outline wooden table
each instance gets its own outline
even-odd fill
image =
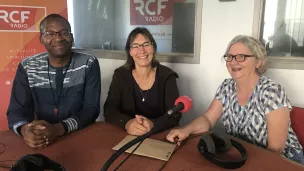
[[[127,135],[126,132],[105,122],[98,122],[85,129],[73,133],[58,140],[53,144],[46,148],[41,150],[34,150],[30,148],[24,143],[22,138],[16,135],[11,131],[6,131],[0,132],[0,143],[6,144],[5,145],[4,153],[0,154],[0,161],[7,160],[16,160],[26,154],[37,153],[41,153],[60,163],[69,171],[97,171],[101,169],[103,165],[114,152],[111,148],[118,143]],[[293,171],[304,170],[304,167],[256,146],[242,141],[238,141],[246,148],[248,155],[245,165],[237,170],[249,171],[252,170],[256,171],[267,170],[282,171],[291,170]],[[226,170],[212,164],[203,157],[197,150],[197,144],[199,140],[199,136],[187,141],[177,152],[173,154],[163,170],[173,171],[204,170],[212,171],[215,170]],[[156,171],[160,169],[164,163],[164,161],[154,159],[135,155],[132,155],[120,168],[119,170],[125,170],[129,171],[136,170]],[[152,136],[151,138],[162,140],[166,137],[168,131],[165,131]],[[112,164],[109,170],[112,170],[128,155],[124,154]],[[239,153],[235,149],[233,149],[228,152],[227,157],[235,158],[239,157]],[[14,162],[1,162],[0,164],[11,164]],[[4,148],[0,146],[0,152]],[[7,169],[0,169],[0,170],[7,171]]]

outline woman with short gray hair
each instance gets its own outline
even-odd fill
[[[284,88],[279,84],[268,78],[263,75],[267,68],[267,56],[266,51],[261,43],[254,38],[243,35],[239,35],[234,37],[227,47],[225,54],[223,57],[226,62],[226,66],[232,78],[225,79],[217,91],[215,97],[210,106],[205,113],[194,120],[186,126],[173,130],[168,134],[167,139],[172,142],[176,140],[181,141],[188,137],[191,134],[203,133],[209,131],[216,123],[221,116],[227,133],[251,143],[282,155],[290,159],[298,162],[304,164],[304,160],[302,148],[295,133],[291,127],[289,113],[291,106]]]

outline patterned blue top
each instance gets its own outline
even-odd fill
[[[18,65],[18,69],[15,77],[11,95],[10,103],[8,108],[7,115],[9,126],[16,134],[20,133],[20,127],[33,121],[34,119],[43,120],[52,124],[62,122],[66,124],[67,129],[67,133],[79,129],[83,128],[94,122],[97,118],[100,112],[100,100],[101,82],[99,62],[96,57],[80,52],[72,52],[72,58],[70,64],[60,68],[56,68],[49,65],[47,53],[42,53],[25,59]],[[57,113],[55,112],[55,108],[60,111]],[[65,72],[66,76],[62,76]]]
[[[222,102],[223,106],[223,122],[227,133],[251,143],[255,144],[261,147],[266,148],[268,144],[267,129],[267,121],[266,114],[283,106],[291,109],[290,103],[286,93],[282,86],[268,78],[264,76],[261,76],[258,83],[255,88],[253,92],[246,105],[244,106],[239,105],[237,97],[236,88],[236,82],[232,79],[225,79],[221,85],[218,89],[216,93],[215,98]],[[296,154],[303,150],[289,122],[288,134],[285,148],[283,152],[283,155],[288,158],[292,158]]]

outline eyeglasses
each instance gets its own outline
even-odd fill
[[[46,31],[40,34],[44,35],[46,38],[52,38],[56,37],[57,34],[62,37],[68,37],[72,34],[71,33],[70,31],[62,31],[56,32],[50,31]]]
[[[142,47],[146,50],[148,50],[152,47],[153,43],[151,42],[146,42],[142,44],[138,44],[136,43],[131,45],[131,49],[134,51],[138,51],[140,47]]]
[[[248,57],[254,57],[254,55],[250,55],[240,54],[235,55],[227,54],[229,55],[225,55],[223,56],[226,62],[230,62],[234,59],[233,58],[238,62],[242,62],[246,60],[245,59]]]

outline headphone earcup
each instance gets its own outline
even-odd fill
[[[223,153],[229,151],[232,146],[230,138],[224,133],[214,132],[211,135],[211,136],[215,145],[216,152],[221,153]]]
[[[63,170],[65,170],[60,164],[52,160],[46,156],[36,153],[38,154],[33,154],[33,156],[37,157],[35,158],[40,158],[42,160],[44,169]]]
[[[227,169],[235,169],[239,168],[245,164],[247,158],[247,154],[246,150],[241,144],[234,140],[230,138],[227,134],[219,133],[213,133],[209,134],[206,134],[202,135],[197,146],[198,148],[199,153],[212,163],[220,167]],[[230,160],[218,158],[219,157],[215,154],[218,153],[227,151],[231,148],[232,144],[234,148],[235,148],[241,153],[242,157],[242,159],[234,160]]]
[[[211,154],[215,154],[216,152],[216,150],[215,145],[212,138],[209,134],[205,134],[201,136],[198,146],[198,150],[202,153],[206,152],[204,151],[211,153]]]
[[[26,156],[22,158],[22,160],[32,163],[40,168],[43,168],[43,163],[42,159],[37,157],[33,155],[26,155]]]
[[[26,155],[22,157],[12,166],[11,171],[29,171],[33,170],[38,171],[43,171],[43,163],[42,159],[36,157],[32,155]]]
[[[24,161],[19,160],[11,167],[10,171],[26,171],[26,166]]]

